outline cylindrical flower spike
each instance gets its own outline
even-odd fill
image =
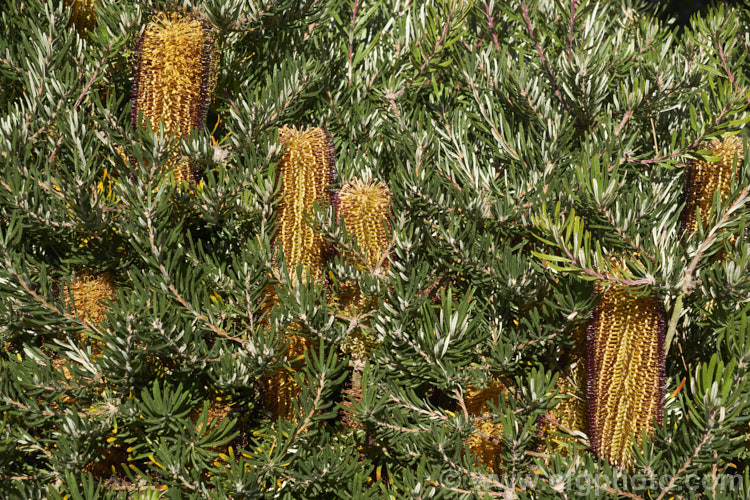
[[[216,51],[214,37],[204,22],[190,15],[161,12],[146,28],[139,42],[132,92],[133,98],[132,114],[134,123],[144,127],[147,118],[155,132],[162,126],[166,135],[174,139],[179,139],[189,134],[193,128],[203,127],[216,80]],[[169,167],[174,170],[176,181],[192,181],[196,179],[193,170],[186,162],[175,159]],[[140,112],[144,121],[138,122]]]
[[[388,248],[391,234],[390,220],[391,212],[390,204],[391,193],[387,186],[381,181],[364,182],[355,179],[344,184],[338,194],[337,218],[345,223],[348,234],[355,239],[360,251],[359,256],[348,251],[348,256],[352,262],[374,269],[381,264],[386,271],[389,264],[383,257]]]
[[[68,4],[71,10],[70,19],[70,24],[74,25],[76,29],[79,33],[84,33],[94,28],[97,23],[97,19],[95,5],[100,0],[69,0]]]
[[[306,281],[311,279],[321,281],[324,275],[324,263],[327,246],[323,236],[308,224],[305,216],[313,213],[315,202],[326,207],[330,202],[330,186],[335,180],[335,156],[330,136],[320,128],[297,129],[285,126],[278,131],[279,141],[286,148],[279,164],[278,178],[280,186],[279,195],[277,231],[273,239],[273,245],[281,245],[289,276],[295,281],[297,267],[302,266],[302,280]],[[265,403],[275,418],[294,419],[294,402],[301,390],[294,380],[293,373],[282,371],[261,379],[261,386]],[[297,324],[293,324],[287,328],[286,339],[288,345],[287,358],[293,360],[301,360],[309,343],[305,337],[296,332]],[[269,287],[266,303],[271,305],[276,301],[274,288]],[[299,361],[294,363],[292,369],[301,368]]]
[[[116,292],[112,277],[107,271],[100,273],[84,273],[73,279],[69,286],[69,296],[65,296],[65,302],[79,319],[86,324],[97,325],[105,320],[109,306],[106,301],[114,300]]]
[[[387,273],[389,262],[386,257],[391,236],[391,192],[382,181],[363,182],[356,179],[344,184],[337,196],[337,220],[344,223],[348,234],[357,243],[358,253],[352,249],[344,249],[343,254],[353,265],[366,268],[371,272]],[[363,296],[360,290],[350,283],[342,283],[340,287],[340,309],[356,314],[378,307],[376,303]],[[342,350],[358,358],[364,358],[365,354],[373,347],[373,340],[364,335],[361,328],[351,333],[342,346]]]
[[[278,225],[276,234],[273,240],[273,245],[281,245],[289,276],[294,278],[298,266],[303,266],[303,280],[313,279],[322,280],[324,263],[327,246],[322,234],[308,224],[306,217],[312,214],[315,202],[324,207],[330,203],[331,182],[335,179],[335,157],[330,136],[320,128],[297,129],[285,126],[278,131],[279,140],[286,148],[279,165],[280,197],[278,208]]]
[[[492,411],[488,403],[502,397],[506,397],[507,389],[501,381],[493,381],[486,389],[480,389],[469,387],[464,400],[468,414],[476,419],[474,425],[475,430],[466,440],[470,450],[481,464],[485,466],[490,473],[498,473],[501,466],[500,457],[502,446],[499,442],[500,436],[503,432],[503,425],[493,422]]]
[[[665,371],[665,326],[663,305],[659,299],[637,296],[616,284],[603,291],[587,330],[587,396],[589,420],[589,435],[592,448],[597,456],[605,458],[618,467],[626,467],[631,460],[632,438],[640,442],[644,430],[648,435],[654,431],[654,422],[661,423],[663,414]],[[602,293],[601,285],[596,285],[595,293]]]
[[[726,201],[731,189],[731,183],[735,154],[739,163],[744,160],[742,140],[737,135],[721,140],[716,139],[702,145],[701,149],[711,151],[711,156],[719,157],[719,161],[697,160],[692,160],[686,165],[685,193],[686,205],[683,213],[682,224],[683,233],[687,236],[697,231],[698,227],[697,209],[700,209],[701,222],[705,225],[709,217],[715,193],[720,192],[722,202]]]

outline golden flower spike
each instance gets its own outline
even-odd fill
[[[716,139],[702,145],[701,149],[711,151],[711,156],[719,157],[719,161],[713,161],[693,159],[689,161],[686,167],[685,190],[686,205],[682,217],[682,232],[687,236],[697,231],[698,227],[697,209],[700,209],[701,222],[705,225],[709,217],[715,192],[719,191],[722,202],[726,201],[731,190],[731,181],[733,173],[734,159],[736,154],[739,163],[744,160],[742,139],[736,136],[732,136],[722,140]]]
[[[106,314],[109,309],[108,301],[113,300],[116,296],[116,289],[112,277],[109,272],[93,273],[85,272],[74,278],[69,285],[69,297],[67,293],[64,301],[75,313],[76,317],[84,323],[92,325],[98,325],[106,318]]]
[[[132,93],[133,97],[132,116],[134,122],[143,128],[147,118],[155,132],[162,126],[166,135],[172,139],[178,140],[190,134],[192,130],[203,126],[216,81],[216,47],[214,38],[206,23],[193,16],[179,13],[165,13],[161,12],[147,26],[139,41]],[[174,158],[167,167],[173,170],[177,182],[195,182],[195,173],[187,162]],[[140,112],[144,120],[138,122]]]
[[[364,182],[355,179],[346,183],[338,193],[337,206],[337,217],[339,221],[343,220],[346,226],[348,234],[355,239],[360,250],[364,255],[364,260],[356,259],[354,255],[348,256],[352,260],[373,270],[381,261],[384,253],[388,248],[391,230],[390,225],[390,209],[391,192],[383,182],[379,181]],[[388,269],[388,260],[383,260],[384,269]]]
[[[474,428],[476,429],[465,441],[472,453],[476,456],[478,463],[484,465],[490,473],[499,473],[502,465],[499,456],[503,446],[499,441],[503,433],[503,425],[493,422],[492,411],[488,402],[503,397],[507,397],[507,389],[503,383],[497,380],[490,383],[489,387],[482,389],[468,387],[464,400],[469,415],[475,418]]]
[[[279,190],[278,223],[273,245],[281,245],[289,277],[295,283],[297,266],[302,266],[302,278],[304,282],[311,280],[322,281],[324,276],[324,262],[327,245],[322,235],[307,223],[306,216],[312,214],[315,202],[325,207],[330,203],[330,189],[335,176],[335,158],[330,136],[320,128],[297,129],[285,126],[278,131],[279,141],[285,148],[278,169]],[[294,401],[302,390],[295,382],[293,372],[280,371],[260,380],[265,403],[275,418],[294,419]],[[310,342],[296,330],[300,327],[296,323],[287,327],[286,338],[288,345],[286,355],[292,362],[292,370],[302,369],[305,349],[310,348]],[[264,301],[269,309],[276,301],[276,291],[269,286]]]
[[[356,179],[347,182],[340,190],[336,200],[338,222],[344,222],[348,233],[357,243],[359,253],[355,255],[353,251],[344,251],[344,255],[351,264],[374,271],[379,265],[383,274],[387,274],[389,263],[384,252],[388,251],[391,235],[391,227],[390,223],[391,211],[390,201],[392,196],[390,191],[382,181],[363,182]],[[341,283],[339,309],[356,315],[377,307],[377,304],[368,299],[351,283]],[[342,350],[362,359],[373,346],[372,339],[365,338],[361,329],[356,329],[342,345]]]
[[[83,34],[95,27],[97,23],[97,19],[95,5],[100,0],[68,0],[67,5],[71,11],[69,24],[73,25],[80,34]]]
[[[279,165],[280,197],[278,208],[278,226],[273,242],[274,246],[281,245],[290,277],[295,276],[297,267],[303,265],[303,280],[314,279],[319,281],[323,279],[324,260],[327,248],[323,235],[308,224],[305,217],[312,214],[315,201],[324,207],[330,204],[330,192],[332,182],[335,178],[335,159],[330,136],[320,128],[310,128],[303,130],[285,126],[278,131],[279,140],[286,148]]]
[[[633,437],[640,443],[644,431],[650,435],[654,430],[654,422],[662,423],[665,375],[665,326],[663,305],[659,299],[637,296],[618,285],[613,285],[603,291],[587,330],[587,395],[589,419],[589,435],[593,451],[599,457],[608,459],[614,465],[623,468],[630,463]],[[597,284],[594,292],[601,293],[603,288]]]

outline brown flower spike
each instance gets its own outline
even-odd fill
[[[701,221],[704,225],[708,221],[715,193],[719,191],[722,203],[726,201],[731,190],[731,181],[734,170],[734,159],[736,154],[738,163],[744,160],[742,139],[736,136],[732,136],[722,140],[716,139],[702,145],[701,149],[711,151],[711,156],[719,157],[719,161],[712,161],[695,159],[688,162],[686,169],[685,190],[686,206],[683,213],[682,224],[683,233],[687,236],[697,231],[698,227],[697,209],[700,209]]]
[[[204,22],[192,16],[179,13],[165,13],[161,12],[146,28],[139,42],[132,94],[133,98],[132,118],[140,126],[145,126],[147,118],[155,132],[162,126],[166,135],[177,140],[190,134],[191,130],[204,126],[206,113],[216,81],[216,54],[214,38]],[[194,181],[193,171],[187,162],[174,160],[170,162],[177,182]],[[139,113],[143,114],[143,121],[138,122]]]
[[[640,297],[616,284],[603,291],[587,330],[587,395],[589,419],[589,435],[592,448],[597,456],[605,458],[618,467],[626,467],[630,461],[633,437],[640,443],[643,431],[649,434],[654,431],[654,422],[662,423],[665,375],[665,332],[664,309],[660,299]],[[597,285],[594,293],[602,293],[602,287]]]

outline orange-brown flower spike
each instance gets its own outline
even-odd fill
[[[348,255],[353,262],[374,269],[381,263],[386,271],[389,264],[383,257],[388,248],[391,234],[390,220],[391,212],[390,202],[392,193],[382,181],[364,182],[355,179],[344,184],[338,194],[337,207],[337,215],[339,222],[343,220],[349,235],[357,242],[361,255],[356,256],[352,254]]]
[[[686,167],[685,192],[686,205],[683,213],[682,222],[683,235],[688,236],[697,231],[698,227],[697,209],[700,209],[701,222],[705,225],[708,220],[715,193],[719,191],[722,202],[726,201],[731,190],[731,182],[735,155],[737,158],[738,164],[744,160],[742,140],[736,135],[722,140],[716,139],[702,145],[701,149],[711,151],[711,156],[719,157],[719,161],[697,160],[699,159],[690,160]]]
[[[107,272],[97,274],[84,273],[73,279],[69,286],[70,302],[66,296],[65,302],[70,303],[70,307],[82,322],[93,325],[97,325],[103,321],[109,308],[107,301],[113,300],[116,296],[115,286],[111,275]]]
[[[620,286],[614,285],[606,289],[597,304],[587,332],[587,395],[589,419],[589,435],[592,448],[597,456],[605,458],[618,467],[627,467],[631,458],[632,439],[641,440],[644,430],[648,435],[654,431],[654,422],[661,423],[663,414],[665,367],[664,335],[665,331],[664,310],[663,305],[659,299],[637,296]],[[595,292],[602,293],[601,286],[597,285]]]
[[[281,245],[289,275],[296,276],[296,268],[303,265],[303,279],[322,280],[324,262],[327,246],[322,234],[308,224],[306,217],[312,215],[315,202],[324,207],[329,205],[331,184],[335,176],[335,159],[330,136],[320,128],[297,129],[285,126],[278,131],[279,142],[286,147],[279,165],[280,199],[278,207],[278,224],[276,233],[273,241],[274,245]]]
[[[132,113],[133,121],[139,126],[145,126],[147,118],[155,132],[162,126],[166,135],[174,139],[179,139],[189,134],[192,129],[202,127],[205,121],[206,111],[212,95],[216,79],[216,53],[214,37],[204,22],[192,16],[179,13],[165,13],[161,12],[147,26],[139,42],[137,60],[132,89],[133,101]],[[183,161],[174,161],[170,167],[174,170],[177,181],[194,180],[192,169]],[[139,112],[143,114],[143,122],[138,122]]]
[[[97,19],[95,5],[100,0],[70,0],[66,3],[70,8],[70,19],[69,23],[73,25],[79,33],[84,33],[94,28],[97,23]]]
[[[503,425],[494,423],[488,402],[496,400],[500,397],[507,397],[507,389],[504,384],[499,381],[494,381],[485,389],[480,389],[469,387],[464,400],[468,414],[475,418],[474,428],[476,429],[466,440],[470,450],[477,458],[478,462],[485,466],[490,473],[499,473],[501,465],[500,454],[502,447],[500,436],[503,432]]]

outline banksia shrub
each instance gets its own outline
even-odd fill
[[[0,498],[122,498],[150,492],[169,498],[577,498],[750,498],[750,454],[743,453],[750,410],[750,278],[748,165],[745,157],[728,198],[713,188],[713,207],[690,205],[709,231],[701,237],[682,220],[686,177],[698,178],[699,161],[680,167],[690,154],[716,169],[722,155],[711,155],[710,138],[750,137],[750,9],[737,8],[750,0],[715,1],[680,27],[662,2],[577,0],[270,1],[77,1],[75,7],[94,5],[98,20],[85,41],[70,24],[74,0],[3,0],[0,24],[0,387]],[[112,270],[117,296],[101,324],[73,297],[74,270]],[[581,392],[582,356],[570,334],[592,317],[592,370]],[[661,306],[652,296],[663,300],[669,320],[666,370],[652,350]],[[630,254],[628,277],[603,276],[602,256]],[[665,370],[664,425],[648,408]],[[194,180],[199,167],[201,184],[177,195],[169,180]],[[581,425],[583,400],[593,408],[593,430]],[[332,183],[334,143],[337,172],[345,181]],[[394,216],[378,214],[388,199]]]
[[[732,177],[735,172],[735,157],[738,165],[744,160],[742,138],[737,136],[732,136],[722,140],[715,139],[702,145],[701,149],[710,151],[712,159],[693,159],[688,162],[685,175],[685,191],[686,205],[683,213],[682,230],[686,236],[697,231],[698,227],[698,210],[700,210],[701,221],[704,226],[708,220],[715,194],[719,191],[721,201],[725,202],[732,188],[731,183]]]
[[[134,123],[144,127],[148,118],[154,132],[163,127],[165,134],[172,139],[179,139],[190,134],[192,130],[203,126],[215,84],[217,55],[214,37],[205,22],[189,15],[161,12],[146,27],[138,43],[137,61],[132,86],[133,104],[131,113]],[[176,182],[193,181],[195,176],[190,166],[185,161],[171,160]],[[138,122],[139,114],[143,114],[143,121]]]
[[[597,456],[609,459],[615,465],[625,468],[630,462],[633,437],[640,443],[643,431],[651,435],[654,430],[654,422],[661,423],[663,411],[665,374],[665,326],[663,305],[659,299],[637,296],[617,284],[603,291],[588,327],[587,336],[587,390],[589,421],[589,435],[592,448]],[[596,292],[602,293],[601,285],[596,285]]]

